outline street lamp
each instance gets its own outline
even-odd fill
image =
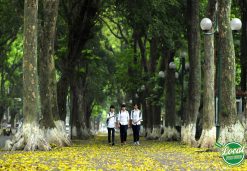
[[[207,32],[211,30],[213,25],[211,20],[208,18],[203,18],[201,21],[200,26],[203,31]],[[233,18],[230,22],[230,26],[232,31],[238,31],[242,28],[242,24],[241,20],[237,18]],[[217,33],[218,32],[218,28],[216,28]],[[217,25],[216,23],[216,27],[218,27]]]
[[[174,70],[176,70],[176,64],[174,62],[170,62],[169,65],[169,69]],[[179,77],[179,76],[178,72],[175,72],[175,78],[178,79]]]
[[[203,31],[207,31],[211,30],[212,26],[212,21],[208,18],[203,18],[200,23],[200,26]]]
[[[158,74],[159,77],[161,78],[165,78],[165,74],[164,71],[160,71]]]
[[[169,65],[169,69],[176,69],[176,64],[174,62],[170,62]]]
[[[235,18],[231,20],[230,25],[231,29],[234,31],[239,31],[241,29],[242,25],[242,23],[240,19],[236,18]]]
[[[218,57],[218,64],[217,83],[218,95],[217,110],[215,110],[215,116],[216,134],[216,143],[218,140],[220,131],[220,127],[219,116],[221,112],[221,88],[222,66],[222,61],[221,52],[220,48],[217,55]],[[213,25],[212,21],[208,18],[203,18],[201,21],[200,26],[202,30],[203,30],[205,35],[212,35],[215,33],[219,34],[218,33],[218,19],[216,14],[216,16],[214,32],[210,32],[210,31],[213,27]],[[231,20],[230,25],[232,31],[237,31],[241,29],[242,25],[241,19],[235,18]],[[217,41],[216,44],[216,48],[218,44],[218,42]],[[217,10],[216,13],[218,12]]]

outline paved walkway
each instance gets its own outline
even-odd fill
[[[51,151],[45,152],[8,152],[0,151],[0,170],[58,170],[114,170],[161,170],[239,170],[243,171],[247,169],[247,160],[239,167],[228,167],[223,161],[218,152],[202,152],[203,149],[193,148],[181,144],[177,142],[172,142],[148,141],[143,138],[141,140],[141,146],[134,146],[132,142],[132,137],[128,137],[128,141],[127,145],[121,146],[119,142],[119,136],[116,137],[117,141],[115,146],[108,145],[106,136],[99,136],[94,139],[81,141],[74,141],[74,145],[71,147],[56,148]]]

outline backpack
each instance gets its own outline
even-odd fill
[[[139,115],[139,119],[142,115],[142,113],[140,109],[139,112],[140,110]],[[131,116],[133,117],[134,110],[131,111]]]
[[[111,118],[107,118],[106,120],[106,124],[108,127],[109,119]],[[108,113],[108,116],[110,116],[110,113]]]

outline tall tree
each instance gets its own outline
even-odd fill
[[[154,94],[154,102],[151,103],[152,111],[152,123],[153,127],[152,132],[152,136],[151,134],[152,139],[158,139],[160,136],[161,130],[160,132],[161,112],[161,105],[158,101],[160,96],[158,95],[157,95],[159,91],[158,90],[158,86],[160,86],[156,81],[155,83],[153,92]],[[153,35],[150,42],[150,56],[151,58],[149,63],[150,63],[150,73],[156,77],[156,72],[158,72],[158,63],[160,55],[159,51],[160,43],[159,37],[157,35]]]
[[[188,36],[188,47],[190,67],[189,78],[189,87],[188,102],[187,109],[185,113],[186,115],[183,126],[182,127],[182,132],[181,136],[183,142],[190,144],[194,143],[195,141],[196,125],[196,121],[199,110],[201,93],[201,70],[200,47],[200,35],[199,22],[200,24],[199,17],[199,6],[200,2],[196,0],[187,0],[188,30],[187,28]]]
[[[82,90],[85,87],[78,87],[79,85],[84,86],[85,84],[81,84],[80,82],[85,80],[87,75],[86,74],[82,74],[83,79],[78,77],[78,71],[80,71],[80,65],[84,63],[82,52],[83,49],[88,40],[94,36],[92,29],[95,25],[96,17],[98,16],[99,8],[101,4],[101,0],[97,0],[89,1],[85,0],[81,1],[75,0],[68,1],[62,0],[61,3],[65,13],[65,19],[67,23],[68,27],[68,46],[67,44],[68,51],[66,57],[61,59],[62,66],[62,71],[61,78],[58,84],[58,97],[60,97],[58,100],[59,111],[61,118],[65,120],[66,114],[66,100],[68,93],[68,88],[70,87],[72,98],[72,104],[71,117],[76,118],[74,123],[72,121],[72,137],[79,138],[83,135],[83,131],[81,126],[81,122],[79,119],[81,114],[79,109],[81,102],[79,96],[78,89]]]
[[[166,105],[165,118],[164,132],[161,137],[162,140],[169,140],[167,141],[174,140],[178,140],[179,138],[179,134],[175,128],[176,124],[176,80],[175,75],[176,69],[169,68],[169,64],[172,62],[174,62],[174,58],[175,54],[174,51],[170,50],[165,53],[167,55],[163,58],[166,58],[165,62],[166,66],[166,70],[167,76],[165,82],[166,85],[165,88],[166,99],[165,104]]]
[[[38,83],[37,60],[37,43],[38,17],[37,19],[38,11],[38,0],[25,0],[24,7],[24,45],[23,68],[23,112],[24,118],[23,125],[21,129],[14,137],[12,141],[7,141],[5,148],[9,150],[23,149],[29,151],[38,150],[36,149],[45,150],[49,150],[50,146],[45,139],[43,132],[39,127],[40,109],[39,92]]]
[[[41,28],[41,41],[40,46],[39,67],[40,89],[41,110],[42,118],[41,126],[46,127],[48,136],[47,137],[49,143],[53,143],[61,146],[70,144],[70,140],[66,133],[65,128],[65,124],[62,120],[61,122],[58,111],[57,99],[56,78],[56,73],[54,61],[54,43],[56,32],[56,27],[58,8],[59,0],[43,0],[43,20]]]
[[[231,6],[232,0],[219,0],[219,37],[220,41],[219,44],[219,48],[222,59],[222,84],[219,86],[222,86],[222,101],[221,112],[219,113],[220,127],[220,136],[218,141],[222,143],[226,143],[230,141],[234,141],[243,142],[244,140],[244,128],[238,119],[237,115],[236,106],[236,101],[235,78],[235,52],[233,42],[233,38],[230,23]]]
[[[244,0],[239,0],[240,4],[241,16],[242,26],[241,43],[241,56],[240,60],[241,64],[241,89],[242,91],[246,91],[247,89],[247,50],[246,46],[247,42],[247,2]]]
[[[216,139],[216,129],[214,119],[215,115],[215,111],[214,82],[215,71],[214,60],[214,34],[210,34],[208,35],[204,35],[204,61],[203,70],[204,74],[203,85],[203,113],[202,117],[203,121],[203,129],[199,142],[199,146],[202,147],[213,147],[214,144]],[[207,13],[207,17],[209,17],[213,22],[215,18],[215,10],[216,0],[212,0],[208,1]],[[214,32],[213,28],[210,32]]]
[[[242,25],[241,42],[240,58],[241,68],[241,89],[244,93],[245,92],[247,91],[247,50],[246,46],[247,42],[247,1],[243,0],[239,0],[240,5],[241,17]],[[245,120],[245,124],[247,127],[247,114],[246,110],[247,108],[247,104],[246,100],[244,100],[245,108],[245,116],[244,114]]]
[[[92,97],[87,97],[85,96],[86,88],[88,77],[88,65],[85,61],[81,61],[81,64],[77,66],[79,67],[78,68],[85,69],[85,72],[81,72],[77,68],[77,72],[75,72],[76,79],[76,83],[71,84],[72,102],[71,124],[72,126],[72,138],[75,139],[88,139],[90,134],[90,132],[89,128],[86,123],[88,118],[87,119],[86,112],[88,111],[85,111],[88,104],[86,103],[87,99]]]

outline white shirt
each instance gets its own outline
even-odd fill
[[[109,119],[108,123],[107,128],[115,128],[116,116],[113,116],[116,114],[113,112],[114,113],[110,112],[107,114],[107,119]]]
[[[120,111],[120,113],[118,115],[118,122],[122,125],[128,125],[129,121],[129,113],[126,109],[125,111]]]
[[[140,110],[138,109],[134,110],[133,111],[132,109],[131,114],[132,125],[140,125],[142,120],[142,114]],[[135,123],[136,122],[138,123]]]

